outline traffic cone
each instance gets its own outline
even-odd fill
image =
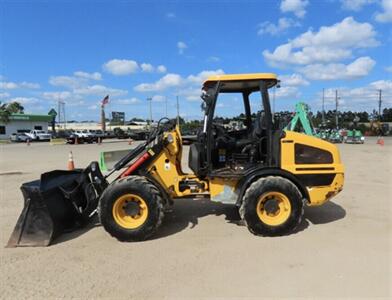
[[[72,151],[69,152],[69,157],[67,167],[68,170],[74,170],[75,168],[73,157]]]
[[[102,140],[101,137],[98,137],[98,145],[101,145],[102,144]]]
[[[377,141],[377,144],[381,145],[379,146],[384,146],[384,141],[383,137],[379,137]]]
[[[27,139],[26,141],[26,145],[29,146],[30,146],[30,139]]]

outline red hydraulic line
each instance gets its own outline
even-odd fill
[[[147,152],[143,155],[130,166],[120,175],[120,178],[122,178],[130,175],[141,165],[150,157],[150,154]]]

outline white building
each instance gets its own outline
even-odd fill
[[[10,118],[8,123],[0,123],[0,139],[9,139],[11,134],[15,133],[26,132],[32,130],[44,130],[46,133],[48,130],[48,123],[51,122],[53,117],[49,115],[22,114],[11,114]]]

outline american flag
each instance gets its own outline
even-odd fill
[[[108,105],[109,99],[109,95],[107,95],[102,101],[102,106],[106,105],[107,103]]]

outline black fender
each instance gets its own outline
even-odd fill
[[[247,188],[256,180],[263,177],[272,176],[279,176],[287,179],[294,183],[297,187],[301,193],[303,198],[309,199],[309,195],[306,188],[295,175],[285,170],[278,168],[260,168],[256,169],[253,169],[243,176],[239,182],[237,189],[239,192],[236,204],[237,206],[241,205],[243,197]]]

